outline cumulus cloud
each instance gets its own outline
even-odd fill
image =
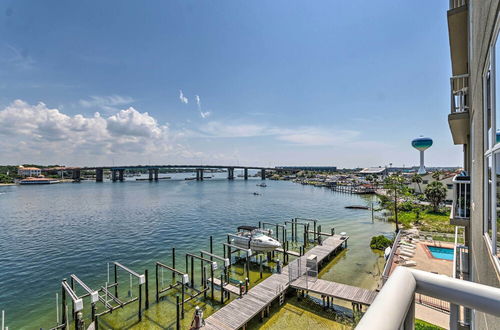
[[[107,112],[115,112],[119,110],[118,106],[128,105],[136,101],[132,98],[127,96],[115,95],[111,95],[109,96],[90,96],[90,98],[85,100],[80,100],[79,103],[82,106],[86,108],[97,108],[103,110]]]
[[[185,97],[182,90],[179,90],[179,98],[181,102],[181,103],[185,104],[189,104],[187,103],[189,102],[187,97]]]
[[[140,112],[132,107],[121,111],[111,116],[106,117],[97,112],[92,116],[77,115],[71,116],[63,113],[58,109],[50,109],[43,103],[31,105],[21,100],[16,100],[0,112],[0,145],[4,151],[20,154],[19,156],[45,153],[61,155],[82,154],[102,155],[121,154],[167,153],[174,149],[168,125],[162,125],[154,118],[146,112]]]

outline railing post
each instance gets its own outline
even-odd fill
[[[450,303],[450,320],[449,322],[450,330],[456,330],[458,326],[459,307],[458,305]]]
[[[414,298],[407,312],[404,322],[404,329],[414,329],[415,327],[415,301]]]

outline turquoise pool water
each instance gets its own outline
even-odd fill
[[[453,260],[453,249],[449,248],[445,248],[433,246],[427,246],[427,247],[431,253],[434,258],[449,260]]]

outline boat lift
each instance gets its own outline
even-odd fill
[[[75,290],[75,282],[82,288],[83,288],[86,293],[78,298],[81,298],[90,297],[91,303],[91,320],[95,319],[96,308],[96,304],[99,300],[99,292],[94,290],[93,290],[89,287],[79,278],[74,274],[70,274],[71,283],[70,281],[72,290]],[[75,316],[75,312],[73,309],[73,313]]]
[[[191,279],[190,284],[191,288],[197,292],[195,295],[191,295],[185,302],[187,302],[193,299],[202,294],[203,294],[206,299],[206,292],[210,289],[207,285],[207,277],[206,273],[205,264],[211,265],[210,266],[211,279],[214,277],[214,272],[217,268],[217,263],[212,261],[212,260],[189,253],[186,253],[185,258],[185,268],[187,272],[190,268],[190,277]],[[201,282],[202,289],[198,291],[195,287],[194,268],[194,259],[200,260]],[[214,300],[214,285],[212,280],[211,287],[211,299]]]
[[[282,244],[285,244],[287,233],[286,226],[282,224],[273,223],[267,222],[263,222],[259,221],[259,228],[263,229],[265,230],[266,225],[275,227],[275,236],[276,240],[280,241],[279,236],[279,228],[283,229],[282,230],[282,238],[281,240]]]
[[[76,317],[76,313],[80,312],[83,308],[83,299],[76,294],[71,286],[67,282],[65,278],[61,283],[62,299],[61,304],[62,302],[62,320],[61,324],[56,327],[56,329],[63,329],[65,330],[69,328],[69,324],[68,311],[66,302],[66,298],[68,295],[72,302],[72,307],[75,323],[75,329],[81,329],[80,325],[80,318]]]

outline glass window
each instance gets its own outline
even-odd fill
[[[491,233],[492,227],[492,209],[491,205],[492,195],[493,179],[491,173],[492,175],[492,158],[491,156],[487,156],[486,160],[487,164],[487,173],[486,177],[487,181],[485,193],[485,199],[486,201],[485,205],[486,211],[485,209],[485,214],[487,218],[485,231],[488,233],[489,237],[492,237],[492,231]]]
[[[489,236],[496,240],[495,245],[496,249],[493,249],[499,257],[500,255],[500,232],[499,234],[500,226],[500,151],[495,154],[495,165],[496,171],[495,169],[496,187],[496,195],[494,201],[492,201],[492,205],[495,205],[494,210],[496,221],[491,223],[491,227],[490,231],[494,231],[496,236]]]
[[[491,132],[492,128],[491,121],[491,103],[492,100],[491,95],[491,65],[490,68],[487,73],[486,76],[485,87],[486,109],[485,118],[485,122],[487,129],[487,136],[485,140],[485,150],[487,150],[492,146],[491,139],[492,135]]]

